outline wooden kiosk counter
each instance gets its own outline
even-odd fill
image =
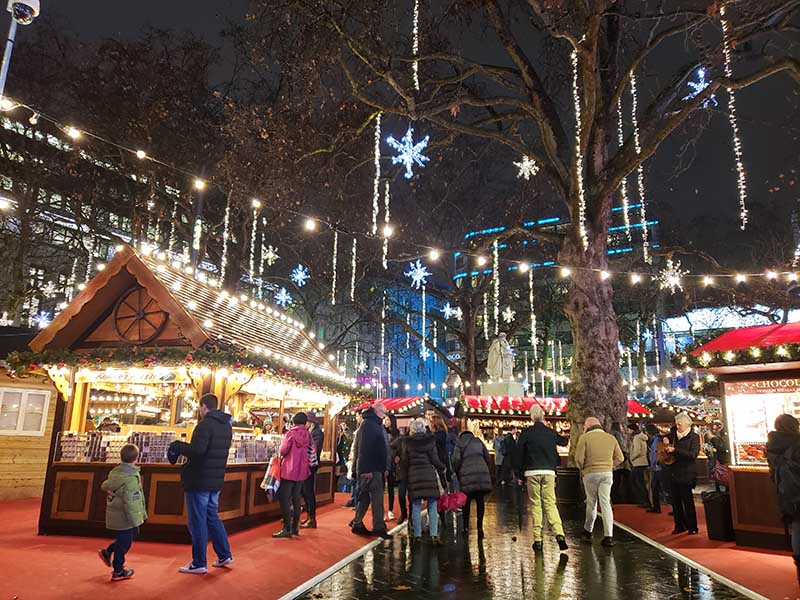
[[[141,529],[141,540],[188,542],[184,499],[179,465],[169,465],[165,450],[174,439],[190,440],[196,421],[198,400],[204,393],[214,393],[233,418],[234,434],[224,486],[220,495],[220,515],[230,532],[261,524],[279,516],[278,502],[269,503],[260,487],[269,459],[276,453],[287,421],[299,410],[314,415],[326,434],[316,485],[318,503],[332,502],[335,483],[334,448],[337,413],[353,398],[353,384],[337,371],[302,324],[279,310],[245,296],[233,296],[180,262],[169,263],[126,246],[30,344],[32,352],[9,356],[9,362],[19,373],[46,373],[59,391],[39,523],[40,534],[105,535],[105,496],[99,486],[119,460],[119,448],[129,441],[138,445],[149,518]]]

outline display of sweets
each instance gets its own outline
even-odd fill
[[[128,442],[126,436],[95,431],[84,433],[62,433],[60,439],[60,461],[65,462],[118,462],[121,448]]]
[[[259,463],[268,462],[272,456],[276,454],[280,444],[281,436],[277,435],[258,435],[242,433],[235,433],[233,437],[228,459],[228,464]]]
[[[133,432],[128,439],[129,443],[137,445],[140,450],[140,454],[139,463],[168,463],[167,451],[171,443],[179,439],[185,442],[186,434],[182,433],[180,437],[173,431],[166,431],[164,432]],[[178,462],[179,464],[185,462],[185,457],[180,457]]]

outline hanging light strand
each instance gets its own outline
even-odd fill
[[[530,342],[533,348],[534,365],[536,363],[538,358],[537,343],[537,337],[536,333],[537,327],[537,321],[534,304],[534,296],[533,273],[531,269],[528,272],[529,298],[531,335],[530,338]]]
[[[499,332],[500,310],[500,279],[499,256],[499,244],[496,238],[493,244],[493,290],[494,292],[493,303],[494,332],[497,336]]]
[[[258,293],[259,299],[263,299],[264,270],[265,256],[267,251],[266,246],[267,217],[262,217],[261,244],[261,249],[259,258],[258,275]]]
[[[88,282],[91,276],[92,267],[94,262],[94,255],[96,244],[96,238],[94,234],[91,234],[89,242],[90,242],[89,246],[88,255],[85,274],[85,278],[84,283]]]
[[[226,275],[228,258],[229,235],[230,227],[230,218],[231,200],[232,194],[228,194],[224,216],[223,233],[223,244],[220,262],[220,280],[224,283]],[[171,235],[170,250],[172,250],[172,233]],[[252,263],[251,265],[251,277],[252,275]],[[173,228],[174,226],[174,216],[173,218]],[[252,261],[252,252],[251,254],[251,263]]]
[[[637,168],[637,184],[640,206],[639,210],[642,233],[642,247],[644,260],[649,263],[651,262],[646,211],[646,202],[643,165],[641,161]],[[631,120],[633,128],[633,134],[634,144],[637,155],[641,155],[641,148],[638,121],[638,98],[635,74],[632,74],[630,80],[630,88],[632,101],[631,112]]]
[[[382,364],[384,364],[385,359],[386,343],[386,298],[385,293],[382,298],[381,318],[380,337],[380,351]]]
[[[627,177],[623,177],[620,186],[623,214],[623,219],[626,235],[629,242],[632,242],[631,226],[629,210],[629,202],[627,181]],[[624,144],[624,123],[622,101],[622,96],[620,96],[617,103],[617,113],[618,127],[617,131],[618,137],[618,145],[620,149]]]
[[[586,229],[586,203],[583,176],[582,134],[582,125],[581,102],[579,86],[578,59],[578,53],[576,49],[571,53],[571,58],[573,74],[573,90],[574,110],[576,122],[575,167],[576,182],[578,199],[578,225],[579,233],[583,249],[586,250],[588,246],[588,237]]]
[[[382,113],[378,112],[375,119],[374,150],[374,162],[375,172],[373,186],[372,226],[372,235],[376,235],[378,228],[378,221],[381,168],[380,159],[381,125]]]
[[[338,230],[335,230],[334,233],[332,267],[331,297],[331,304],[336,305],[337,287],[338,249]]]
[[[350,299],[352,303],[355,299],[356,278],[357,262],[357,239],[355,236],[353,240],[351,258],[351,266]]]
[[[415,90],[419,91],[420,87],[419,74],[419,66],[416,58],[419,52],[419,0],[414,0],[413,19],[412,46],[412,53],[415,58],[412,64],[413,81]]]
[[[484,293],[483,298],[483,327],[484,337],[487,342],[489,339],[489,311],[488,306],[489,300],[488,293]]]
[[[438,325],[437,321],[433,321],[432,326],[432,346],[434,350],[438,347]],[[434,351],[433,356],[433,361],[438,363],[438,356]]]
[[[427,309],[426,286],[422,284],[421,291],[421,300],[422,304],[421,317],[421,356],[423,360],[427,358],[428,354],[427,344],[426,343]]]
[[[737,183],[739,195],[740,223],[740,229],[745,231],[748,221],[747,194],[746,174],[743,162],[741,142],[736,109],[735,91],[728,87],[728,111],[733,141],[733,146],[737,172]],[[732,64],[732,43],[730,37],[730,26],[727,16],[727,2],[722,2],[720,8],[720,17],[723,35],[724,67],[725,76],[730,79],[733,75]]]
[[[383,246],[382,265],[384,270],[388,270],[388,246],[390,234],[390,186],[388,181],[386,181],[384,191],[384,237]]]
[[[251,281],[255,281],[255,267],[256,245],[257,239],[258,217],[260,206],[260,202],[254,200],[253,203],[252,224],[249,254],[249,272]]]
[[[171,214],[170,232],[169,234],[168,249],[171,254],[175,245],[176,239],[176,223],[178,204],[178,200],[174,199]]]

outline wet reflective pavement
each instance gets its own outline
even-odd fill
[[[565,599],[668,599],[673,598],[736,599],[745,597],[621,530],[615,529],[616,547],[607,548],[600,545],[602,527],[599,520],[595,528],[594,545],[583,544],[578,540],[582,527],[582,510],[562,511],[567,538],[571,547],[568,555],[560,555],[552,537],[545,530],[545,551],[540,559],[531,550],[532,533],[526,523],[521,533],[518,526],[519,514],[512,498],[488,501],[486,510],[485,539],[479,542],[473,525],[466,544],[460,529],[456,532],[453,516],[448,514],[448,527],[443,547],[435,548],[426,540],[415,546],[404,533],[396,535],[339,571],[301,597],[305,600],[383,599],[456,599],[460,600],[533,598],[546,600]]]

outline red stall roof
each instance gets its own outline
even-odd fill
[[[697,356],[704,352],[723,352],[746,349],[752,347],[764,347],[775,346],[787,343],[800,343],[800,323],[781,324],[751,327],[727,331],[716,338],[692,351],[691,354]]]
[[[559,396],[539,398],[529,397],[467,396],[464,397],[467,407],[481,412],[492,411],[518,411],[522,413],[528,412],[533,404],[539,404],[547,414],[564,414],[568,407],[568,398]],[[652,412],[636,400],[628,399],[627,412],[629,416],[650,416]]]
[[[386,398],[380,400],[386,407],[388,412],[398,412],[406,409],[416,404],[420,404],[425,400],[425,396],[414,396],[416,397]],[[355,412],[363,410],[370,407],[378,401],[376,400],[369,401],[366,401],[354,406],[348,408],[348,412]]]

